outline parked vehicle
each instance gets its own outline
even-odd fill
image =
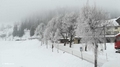
[[[116,53],[120,53],[120,34],[118,34],[117,36],[116,34],[115,41],[115,46],[114,46],[117,51],[116,52]]]

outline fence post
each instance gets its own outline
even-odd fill
[[[106,60],[108,60],[107,53],[106,54]]]
[[[83,49],[84,48],[80,47],[81,57],[82,61],[83,60],[83,56],[82,53]]]

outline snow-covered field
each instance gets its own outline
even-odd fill
[[[52,50],[50,46],[47,48],[46,49],[46,45],[41,46],[41,45],[40,41],[36,40],[27,40],[25,41],[1,41],[0,44],[0,67],[93,67],[94,65],[84,60],[81,60],[81,59],[77,57],[59,50],[59,53],[58,53],[56,48],[55,47],[53,53]],[[99,57],[97,58],[107,59],[105,60],[109,61],[104,64],[103,63],[103,67],[112,67],[116,66],[119,67],[120,65],[119,66],[120,59],[119,61],[120,55],[120,54],[116,53],[115,54],[114,44],[107,44],[107,50],[103,53],[99,53]],[[75,44],[71,47],[79,51],[79,49],[80,45]],[[93,53],[89,51],[85,53],[91,54]],[[106,56],[107,54],[107,58]]]
[[[115,53],[116,49],[114,49],[114,43],[107,43],[106,46],[107,46],[107,50],[101,51],[99,50],[104,47],[100,46],[102,47],[99,47],[98,56],[98,64],[101,63],[102,63],[102,66],[105,67],[116,67],[114,66],[120,67],[120,63],[119,65],[120,61],[120,54],[119,53]],[[90,62],[94,63],[94,60],[91,59],[94,59],[94,52],[91,50],[92,51],[88,50],[87,52],[85,51],[81,52],[85,55],[84,58],[84,59],[88,60]],[[73,44],[71,49],[70,52],[71,54],[71,51],[74,56],[74,52],[77,53],[75,52],[80,52],[80,47],[85,47],[81,44]],[[64,46],[67,48],[69,47],[69,44],[66,45],[68,46]],[[63,44],[59,44],[62,46],[63,46]],[[102,45],[104,44],[100,44],[98,45]],[[66,50],[66,49],[62,49],[65,50]],[[90,57],[85,57],[88,56]],[[91,48],[87,48],[89,49]],[[84,51],[84,48],[83,49]],[[67,51],[68,51],[69,50],[67,50]],[[75,53],[75,55],[76,55],[76,54]],[[79,55],[79,54],[78,53],[78,55]],[[101,64],[100,65],[101,67]]]
[[[53,53],[50,47],[47,50],[45,45],[43,46],[39,46],[41,45],[39,41],[37,40],[28,40],[26,41],[1,41],[0,44],[0,67],[93,67],[93,64],[90,63],[86,61],[82,60],[79,58],[74,56],[67,53],[63,53],[63,51],[59,51],[59,53],[57,53],[57,49],[54,48],[54,49]]]
[[[108,50],[100,51],[101,48],[104,49],[104,47],[100,46],[98,54],[98,57],[108,60],[108,61],[113,60],[118,60],[116,59],[120,58],[120,54],[119,53],[115,53],[116,49],[114,47],[114,43],[106,43],[107,49]],[[80,51],[80,47],[84,48],[83,49],[83,51],[83,52],[93,55],[94,52],[91,50],[91,52],[89,47],[88,49],[90,50],[86,51],[88,52],[84,51],[85,50],[83,45],[81,44],[73,44],[72,46],[72,50],[73,49],[77,51]],[[69,47],[69,45],[68,43],[66,47]],[[59,44],[62,45],[64,44]],[[103,45],[102,43],[101,45]],[[92,48],[92,47],[91,46],[91,48]]]
[[[114,43],[107,43],[107,45],[106,43],[107,49],[102,52],[102,50],[101,52],[99,47],[98,58],[105,59],[107,62],[103,64],[103,67],[120,67],[120,53],[115,53],[116,49],[114,47]],[[79,51],[80,51],[81,44],[74,44],[72,47],[74,50]],[[82,51],[88,54],[93,55],[93,51],[86,51],[88,52],[84,51]],[[101,43],[101,45],[102,45],[102,44]]]

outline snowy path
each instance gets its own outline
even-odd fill
[[[90,63],[80,59],[67,53],[64,53],[61,51],[60,50],[58,54],[56,49],[55,48],[53,53],[51,49],[51,48],[46,49],[46,46],[40,46],[40,42],[36,40],[32,40],[30,41],[1,41],[0,44],[0,67],[93,67],[93,64]]]
[[[74,55],[91,63],[94,63],[94,56],[84,52],[82,52],[82,55],[81,55],[81,52],[71,48],[72,48],[66,47],[62,45],[55,45],[55,47],[63,51],[64,51],[71,54]],[[108,61],[101,58],[98,58],[98,66],[102,66],[106,62]],[[82,57],[81,56],[82,56]]]

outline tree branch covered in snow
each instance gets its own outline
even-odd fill
[[[76,20],[78,16],[77,13],[73,12],[69,13],[67,13],[64,15],[65,14],[59,15],[58,15],[50,20],[48,23],[47,27],[45,28],[48,28],[49,32],[48,34],[50,35],[50,40],[52,41],[56,41],[61,38],[65,39],[64,44],[65,46],[67,42],[68,37],[70,40],[70,47],[71,47],[73,40],[73,39],[75,35],[75,29],[78,27],[76,25],[77,21]]]
[[[40,23],[36,29],[35,32],[35,34],[37,37],[38,35],[41,42],[41,46],[43,41],[44,32],[46,25],[45,27],[45,23]]]
[[[95,60],[95,67],[97,67],[97,59],[98,55],[97,57],[98,53],[97,55],[98,48],[98,44],[100,40],[101,42],[103,37],[102,30],[103,32],[103,28],[99,28],[105,25],[102,25],[102,23],[106,23],[106,21],[108,18],[108,17],[105,12],[101,10],[96,8],[97,7],[91,7],[88,5],[84,7],[83,7],[79,16],[78,21],[77,35],[80,36],[81,36],[82,40],[82,42],[92,43],[88,45],[92,45],[94,50]]]

